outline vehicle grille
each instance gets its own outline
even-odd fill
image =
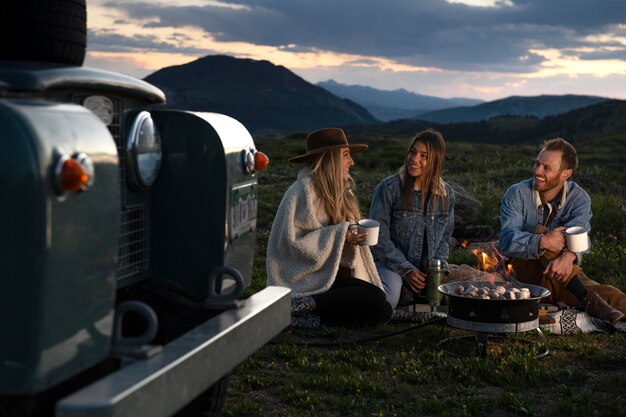
[[[108,126],[109,130],[115,141],[118,152],[121,187],[121,204],[120,208],[121,224],[118,244],[118,263],[116,271],[116,278],[118,282],[135,281],[148,267],[148,208],[146,204],[129,204],[127,196],[128,189],[126,175],[126,143],[122,128],[123,112],[123,102],[120,98],[108,97],[114,103],[114,118],[112,123]],[[74,102],[81,104],[88,95],[75,95]]]
[[[118,280],[125,280],[133,277],[147,269],[147,240],[148,236],[147,221],[147,213],[146,206],[142,204],[125,207],[122,211],[121,226],[119,241],[119,257],[116,275]]]

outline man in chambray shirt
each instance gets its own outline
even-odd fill
[[[600,284],[588,278],[578,266],[584,253],[575,253],[568,250],[566,244],[565,229],[574,226],[580,226],[589,231],[592,214],[590,197],[578,184],[569,180],[578,164],[577,153],[573,146],[562,138],[546,140],[536,159],[533,177],[513,185],[507,190],[501,202],[500,213],[501,228],[499,238],[499,247],[502,254],[510,258],[517,279],[525,283],[542,286],[550,290],[552,294],[547,298],[547,302],[559,302],[584,308],[589,315],[613,323],[622,319],[626,313],[626,294],[613,286]]]

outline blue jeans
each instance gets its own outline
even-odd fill
[[[385,293],[386,299],[394,310],[397,306],[399,301],[403,280],[401,276],[385,266],[380,263],[376,263],[376,266],[383,285],[383,288]]]

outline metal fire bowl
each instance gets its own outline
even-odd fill
[[[521,332],[537,329],[539,324],[538,317],[539,303],[541,299],[550,295],[550,291],[543,287],[528,284],[502,283],[493,283],[486,281],[462,281],[443,284],[438,287],[439,292],[448,297],[448,306],[447,323],[452,326],[463,329],[481,332],[494,332],[498,333]],[[467,288],[470,284],[479,287],[493,287],[499,285],[509,288],[528,288],[531,294],[530,299],[514,300],[499,300],[471,298],[460,295],[454,293],[454,289],[458,284]]]

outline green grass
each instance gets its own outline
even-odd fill
[[[408,328],[406,324],[389,324],[367,329],[322,328],[313,330],[287,329],[237,368],[232,376],[224,410],[224,416],[453,416],[626,416],[626,335],[622,333],[605,334],[547,335],[545,341],[551,354],[542,360],[534,358],[539,350],[535,344],[516,341],[520,337],[532,342],[543,343],[535,331],[511,336],[506,339],[489,341],[486,357],[475,356],[475,342],[461,340],[440,347],[438,342],[448,337],[468,334],[440,322],[401,334],[358,345],[355,340]],[[575,177],[593,198],[592,251],[585,258],[582,265],[588,277],[626,289],[626,192],[623,156],[626,152],[626,136],[614,136],[575,144],[579,152],[580,166]],[[444,178],[459,183],[481,202],[480,210],[463,218],[468,224],[487,225],[498,231],[498,202],[508,185],[531,176],[538,146],[511,146],[459,143],[449,143]],[[257,242],[252,286],[245,292],[247,296],[265,287],[265,250],[272,219],[284,192],[295,178],[300,166],[287,163],[288,158],[304,152],[304,133],[282,138],[257,138],[256,145],[270,157],[270,166],[259,178],[260,185]],[[370,145],[369,151],[355,156],[353,172],[363,213],[368,213],[371,191],[381,179],[394,173],[401,165],[409,138],[364,137],[351,139],[352,143],[364,142]],[[475,264],[475,257],[465,249],[452,247],[450,259],[452,263]],[[336,342],[336,347],[310,346],[317,342]],[[443,348],[463,354],[456,357],[443,352]]]

